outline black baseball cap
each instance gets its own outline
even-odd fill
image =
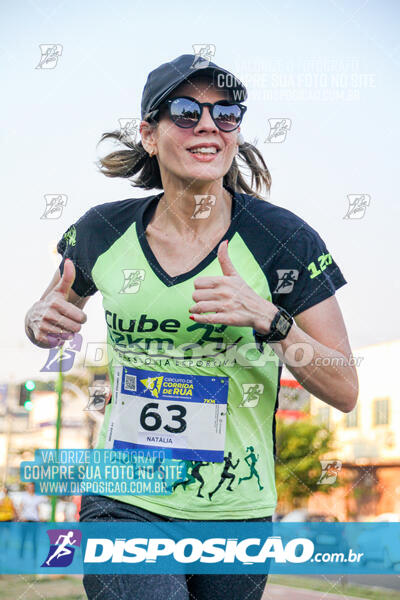
[[[210,76],[216,81],[215,77],[219,74],[223,74],[225,76],[220,80],[225,82],[221,89],[228,89],[233,92],[233,97],[239,102],[244,102],[247,98],[247,91],[245,87],[232,73],[197,55],[193,54],[184,54],[169,62],[164,63],[151,72],[148,77],[142,93],[141,110],[142,120],[150,112],[156,109],[169,95],[174,89],[194,75],[206,74]]]

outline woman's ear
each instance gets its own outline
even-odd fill
[[[150,156],[154,155],[156,150],[155,129],[151,124],[146,121],[141,121],[139,129],[141,135],[143,148],[148,152]]]

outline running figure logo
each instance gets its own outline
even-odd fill
[[[209,65],[209,63],[214,56],[215,55],[216,47],[214,44],[193,44],[192,46],[195,56],[192,64],[190,68],[195,69],[207,68]]]
[[[148,390],[151,392],[152,396],[158,398],[161,387],[162,386],[163,376],[160,376],[156,377],[151,377],[144,379],[140,380],[143,385],[145,386],[146,390]]]
[[[264,384],[252,383],[242,384],[243,399],[239,407],[253,408],[258,404],[260,397],[263,392],[264,388]]]
[[[285,294],[292,292],[294,285],[297,280],[299,276],[299,271],[294,269],[281,269],[277,270],[278,279],[279,279],[274,293]]]
[[[214,206],[216,202],[216,198],[215,195],[194,195],[195,203],[196,204],[194,213],[191,217],[193,220],[194,218],[201,219],[208,218],[210,214],[212,206]]]
[[[333,484],[336,480],[339,472],[342,466],[342,462],[339,460],[320,460],[321,468],[322,472],[320,477],[318,481],[317,480],[317,485]]]
[[[84,410],[102,410],[108,402],[110,398],[111,394],[111,390],[110,386],[104,385],[99,385],[95,386],[88,386],[89,396],[89,400],[87,405]]]
[[[281,143],[285,141],[288,132],[291,128],[291,119],[286,118],[278,119],[267,119],[270,127],[270,131],[264,143]]]
[[[142,269],[123,269],[124,282],[121,289],[119,293],[121,294],[136,293],[138,292],[141,284],[145,277],[145,271]]]
[[[259,474],[255,468],[255,465],[259,458],[259,455],[256,456],[254,452],[254,446],[246,447],[246,451],[251,451],[244,459],[250,469],[250,474],[246,477],[240,477],[238,483],[239,486],[242,481],[252,479],[254,475],[257,480],[260,492],[263,488],[260,482]],[[250,464],[249,459],[251,462]]]
[[[80,333],[75,333],[73,339],[66,342],[63,347],[57,346],[49,349],[48,357],[44,366],[40,371],[43,372],[59,372],[61,367],[61,372],[66,372],[72,368],[75,358],[75,354],[81,350],[81,348],[83,339]],[[56,334],[48,334],[49,341],[53,340],[57,338]]]
[[[73,547],[80,547],[82,535],[81,531],[74,529],[54,529],[52,530],[47,530],[50,542],[50,548],[47,556],[41,567],[66,567],[71,564],[74,556],[75,548]]]
[[[63,209],[67,203],[67,196],[64,194],[44,194],[46,205],[44,212],[40,218],[43,219],[57,219],[61,216]]]
[[[349,205],[346,215],[342,219],[360,219],[364,217],[366,210],[370,205],[371,196],[367,194],[347,194]]]
[[[209,465],[209,462],[195,461],[190,461],[190,464],[187,465],[187,469],[191,468],[191,474],[187,473],[187,479],[182,481],[175,482],[172,487],[173,492],[180,485],[182,485],[183,489],[186,490],[186,486],[195,483],[196,479],[200,484],[198,489],[197,496],[203,498],[204,496],[200,493],[205,483],[203,478],[199,471],[201,467]]]
[[[136,143],[139,134],[138,129],[140,123],[140,119],[136,118],[122,118],[118,119],[120,127],[120,138],[124,140],[128,141],[132,143]]]
[[[35,69],[54,69],[57,65],[58,59],[62,54],[63,46],[60,44],[39,44],[41,55],[40,60]]]
[[[212,497],[218,490],[224,482],[226,480],[230,480],[226,490],[233,492],[232,485],[236,477],[235,474],[229,472],[229,468],[236,469],[240,461],[239,457],[235,465],[232,462],[232,452],[229,452],[227,456],[224,457],[224,461],[225,465],[221,474],[220,480],[217,486],[213,491],[208,493],[209,499],[211,502]]]

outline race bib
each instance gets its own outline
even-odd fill
[[[203,376],[152,371],[117,365],[114,370],[114,382],[113,399],[105,448],[153,451],[165,450],[165,457],[187,460],[223,462],[224,456],[229,378],[225,377]]]

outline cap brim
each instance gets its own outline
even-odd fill
[[[168,98],[168,97],[179,85],[193,77],[199,77],[204,74],[212,75],[213,79],[215,74],[231,75],[239,85],[228,87],[230,86],[223,87],[220,89],[229,90],[240,90],[242,93],[241,103],[247,99],[247,91],[244,85],[229,72],[221,68],[209,66],[202,69],[197,69],[190,73],[177,78],[177,80],[167,88],[151,107],[148,111],[149,113],[159,107],[162,102]]]

